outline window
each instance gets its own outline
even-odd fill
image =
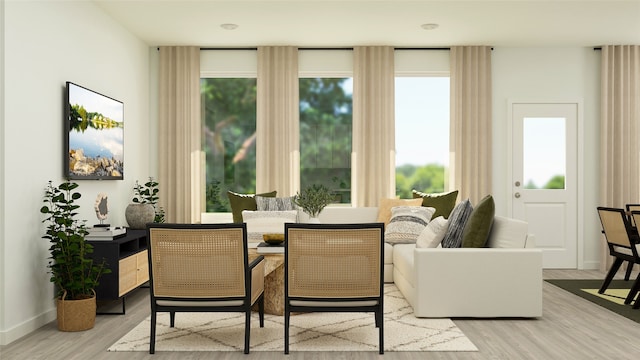
[[[566,163],[566,118],[551,118],[525,117],[523,121],[523,176],[525,189],[565,189]]]
[[[313,184],[321,184],[332,190],[338,203],[351,203],[351,154],[352,132],[352,102],[353,78],[317,78],[303,78],[299,79],[300,97],[300,188],[304,189]]]
[[[203,78],[201,82],[201,88],[203,119],[203,148],[206,158],[206,212],[226,212],[231,211],[226,193],[229,190],[241,193],[255,193],[256,184],[256,153],[255,149],[256,133],[256,78]]]
[[[449,152],[449,77],[441,76],[415,76],[413,77],[396,77],[395,84],[396,178],[396,195],[402,198],[411,198],[413,189],[423,192],[432,193],[443,192],[446,188],[446,175],[448,166]]]

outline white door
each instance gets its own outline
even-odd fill
[[[512,201],[512,217],[529,222],[529,233],[534,234],[537,247],[543,250],[543,267],[577,269],[577,163],[577,135],[578,103],[511,103],[512,133],[513,140],[511,197]]]

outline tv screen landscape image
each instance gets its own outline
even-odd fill
[[[98,180],[106,179],[115,180],[122,180],[124,176],[124,162],[123,158],[124,148],[124,103],[71,82],[66,82],[65,122],[65,178],[73,180],[93,179]]]

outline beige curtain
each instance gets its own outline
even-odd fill
[[[625,45],[623,46],[603,46],[601,57],[601,174],[600,178],[601,190],[601,205],[622,208],[628,203],[640,203],[639,139],[640,117],[640,45]],[[605,242],[603,241],[603,256],[602,267],[608,268],[611,261]]]
[[[394,69],[394,48],[386,46],[354,47],[353,130],[352,157],[352,200],[353,206],[377,206],[381,198],[395,197],[395,135],[394,84],[395,80]]]
[[[449,180],[452,188],[459,190],[459,198],[463,200],[469,198],[474,205],[492,191],[492,119],[491,48],[486,46],[462,46],[451,48],[450,57],[451,104],[450,111],[450,167]]]
[[[196,47],[160,47],[159,106],[158,153],[158,177],[160,192],[160,205],[166,210],[166,222],[193,223],[199,222],[202,210],[201,191],[202,175],[200,93],[200,49]]]
[[[299,188],[299,94],[298,71],[298,52],[296,47],[285,46],[281,47],[258,47],[258,54],[257,97],[256,152],[256,193],[277,190],[279,197],[294,195]]]

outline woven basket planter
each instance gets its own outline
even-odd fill
[[[66,290],[61,299],[57,299],[57,319],[58,329],[62,331],[67,331],[71,332],[76,331],[83,331],[93,328],[95,324],[96,314],[96,300],[95,291],[93,292],[93,296],[87,299],[75,300],[65,300],[66,294]]]

